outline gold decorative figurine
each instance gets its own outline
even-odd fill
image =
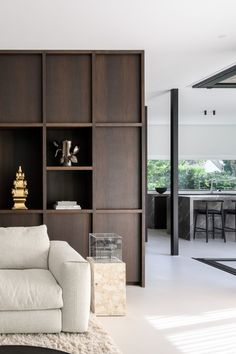
[[[27,184],[24,173],[23,174],[22,170],[20,165],[18,171],[16,174],[16,178],[14,181],[14,188],[12,188],[12,193],[14,204],[13,208],[11,209],[28,209],[25,205],[26,200],[28,193],[28,189],[26,188]]]

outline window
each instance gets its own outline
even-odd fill
[[[236,189],[236,160],[179,160],[179,189],[184,190],[205,190],[210,189],[212,185],[215,190],[232,190]],[[148,160],[148,190],[153,190],[157,187],[165,187],[169,188],[170,184],[170,160]]]

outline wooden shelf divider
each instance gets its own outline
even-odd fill
[[[46,127],[51,128],[83,128],[92,127],[92,123],[71,123],[67,122],[69,123],[46,123]]]
[[[91,166],[73,166],[69,167],[63,166],[48,166],[46,167],[47,171],[89,171],[93,170],[93,167]]]
[[[0,128],[38,128],[43,127],[43,123],[0,123]]]
[[[142,127],[142,123],[107,123],[103,122],[105,123],[96,123],[96,127]]]
[[[20,214],[18,213],[27,214],[42,214],[43,212],[43,210],[31,209],[23,209],[19,210],[13,209],[0,209],[0,214]]]
[[[144,211],[141,209],[96,209],[96,213],[107,214],[105,213],[110,214],[140,214]]]
[[[70,213],[77,214],[92,214],[93,212],[93,210],[91,209],[75,209],[77,210],[69,209],[62,209],[64,210],[60,209],[61,210],[55,209],[48,209],[47,208],[46,213],[51,214],[57,213],[66,214],[72,214]]]

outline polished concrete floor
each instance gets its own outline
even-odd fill
[[[212,240],[207,244],[200,238],[192,242],[181,240],[180,245],[180,256],[173,257],[169,256],[169,238],[164,231],[149,230],[149,241],[146,245],[146,288],[127,286],[127,296],[128,312],[125,317],[99,317],[100,320],[124,354],[236,354],[236,277],[227,273],[191,259],[191,257],[227,257],[236,258],[236,242],[234,242],[234,235],[228,235],[228,240],[225,245],[221,239]]]

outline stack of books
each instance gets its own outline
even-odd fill
[[[81,209],[81,206],[76,203],[78,202],[74,201],[57,201],[54,205],[54,209],[60,210],[71,209]]]

